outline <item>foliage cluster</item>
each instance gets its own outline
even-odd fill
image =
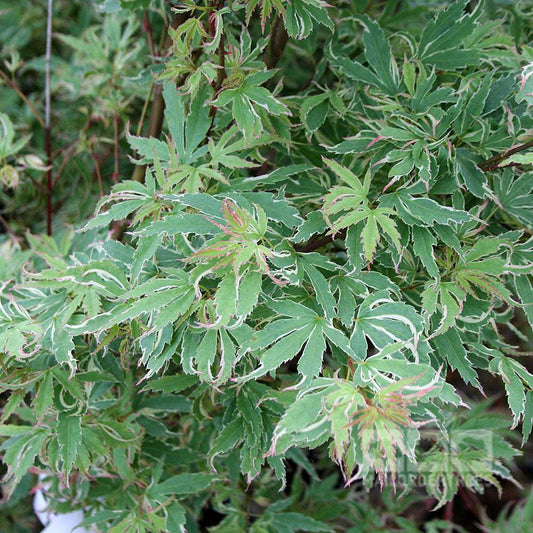
[[[32,56],[31,46],[41,29],[46,7],[0,1],[4,92],[0,96],[0,203],[5,236],[1,239],[0,292],[0,448],[5,469],[3,492],[12,507],[27,493],[33,474],[43,474],[56,509],[84,508],[84,526],[111,532],[252,532],[418,530],[417,521],[403,517],[414,504],[440,510],[462,489],[479,492],[513,478],[512,461],[521,445],[510,430],[519,427],[526,447],[533,421],[533,375],[523,357],[533,325],[533,154],[533,46],[533,11],[528,2],[338,1],[333,7],[322,0],[260,0],[206,1],[97,0],[90,2],[56,2],[52,78],[53,152],[47,152],[40,104],[45,58]],[[506,406],[497,413],[483,397],[496,382],[504,390]],[[489,531],[530,513],[531,500],[498,523],[480,516]],[[376,484],[384,490],[380,513],[369,504],[366,491]],[[433,520],[426,531],[451,528],[449,521]],[[52,223],[52,235],[45,235],[44,209]]]

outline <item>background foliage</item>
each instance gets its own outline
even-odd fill
[[[528,2],[347,1],[298,0],[202,1],[98,0],[87,2],[55,0],[53,9],[51,130],[44,123],[46,2],[0,2],[0,217],[4,233],[0,237],[0,446],[3,468],[1,531],[32,531],[36,527],[27,506],[38,477],[55,510],[85,509],[85,527],[112,532],[471,531],[518,530],[532,519],[530,436],[533,416],[533,376],[529,356],[533,317],[532,256],[533,12]]]

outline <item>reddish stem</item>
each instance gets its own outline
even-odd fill
[[[114,111],[114,121],[113,119],[114,126],[114,167],[113,180],[115,184],[118,183],[119,171],[119,120],[118,111]]]
[[[103,182],[98,159],[94,153],[91,153],[95,166],[95,170],[99,186],[100,192],[100,197],[104,197],[104,193]]]

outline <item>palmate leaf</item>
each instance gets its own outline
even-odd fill
[[[246,75],[238,88],[227,88],[221,91],[214,103],[214,105],[222,107],[231,105],[232,113],[238,127],[246,138],[250,139],[254,137],[259,137],[263,129],[263,123],[255,107],[258,106],[264,109],[270,114],[275,116],[291,114],[287,106],[274,96],[269,90],[261,86],[273,76],[274,71],[261,71]]]
[[[395,214],[395,211],[383,207],[379,207],[368,211],[365,225],[362,231],[361,237],[365,259],[372,264],[377,247],[381,240],[381,232],[383,231],[392,241],[397,250],[401,251],[400,235],[395,222],[389,215]]]
[[[60,414],[58,417],[56,432],[57,430],[57,438],[60,450],[61,457],[63,461],[63,468],[66,474],[66,479],[68,480],[71,469],[73,466],[76,459],[81,442],[82,437],[80,417],[76,415]]]
[[[298,355],[303,350],[298,363],[298,370],[302,377],[306,380],[319,375],[322,367],[322,359],[327,344],[335,346],[354,358],[354,354],[344,333],[334,327],[331,320],[319,315],[304,305],[288,300],[279,300],[268,304],[278,315],[294,317],[275,320],[254,335],[252,341],[241,349],[241,353],[251,352],[257,356],[261,364],[257,369],[237,379],[242,383],[262,376],[277,369],[283,364]]]
[[[85,333],[94,333],[98,331],[106,330],[116,325],[130,320],[144,314],[149,314],[154,326],[161,328],[185,315],[194,300],[194,289],[185,273],[178,269],[174,269],[168,277],[162,278],[152,278],[131,290],[123,293],[110,309],[81,322],[68,324],[65,328],[70,335],[79,335]]]
[[[320,378],[312,381],[307,388],[299,392],[296,398],[287,409],[276,426],[272,440],[271,454],[282,454],[292,446],[307,446],[311,448],[328,440],[331,435],[331,424],[325,411],[325,402],[328,395],[335,395],[340,404],[343,400],[343,407],[351,407],[356,408],[363,404],[363,397],[350,383],[338,381],[328,378]],[[344,432],[347,437],[348,429],[345,422]]]
[[[402,302],[393,301],[388,291],[379,291],[365,298],[359,307],[352,332],[350,342],[353,350],[358,360],[366,359],[368,351],[368,340],[381,353],[391,353],[407,348],[417,357],[417,346],[423,327],[422,319],[416,312],[414,308]]]
[[[268,392],[268,388],[263,385],[251,382],[239,387],[234,405],[235,409],[225,415],[229,421],[215,439],[210,449],[210,464],[215,468],[215,461],[218,456],[234,450],[236,445],[241,445],[240,456],[240,470],[246,476],[249,483],[259,475],[266,458],[272,430],[271,411],[263,404],[264,395]],[[280,459],[268,457],[269,464],[275,468],[277,478],[284,483],[285,479],[285,469]]]
[[[193,474],[178,474],[151,486],[148,492],[148,496],[156,501],[163,502],[170,494],[179,498],[191,494],[195,494],[201,491],[208,489],[213,482],[217,480],[217,475],[201,473]]]
[[[381,231],[390,238],[397,250],[401,249],[400,236],[395,221],[389,216],[396,213],[388,207],[379,207],[371,208],[367,197],[370,185],[370,169],[366,174],[363,183],[347,168],[332,160],[324,158],[324,162],[329,166],[341,181],[348,185],[339,185],[333,186],[325,197],[323,210],[333,234],[341,230],[365,222],[360,235],[364,256],[367,262],[372,263],[378,244],[381,240]],[[335,215],[341,215],[333,220],[329,218]]]
[[[466,0],[461,0],[451,4],[446,10],[441,10],[438,16],[432,21],[426,24],[418,45],[418,56],[425,64],[441,69],[451,70],[477,64],[482,56],[478,50],[470,48],[462,48],[469,40],[477,25],[481,10],[477,9],[472,13],[464,13],[467,4]]]
[[[363,38],[365,59],[370,68],[365,67],[360,63],[343,57],[335,56],[330,50],[330,63],[343,74],[354,80],[369,84],[381,90],[387,95],[394,96],[400,92],[400,82],[397,67],[391,52],[390,44],[379,24],[365,15],[357,19],[364,27]]]
[[[503,437],[501,430],[507,426],[500,414],[486,411],[487,402],[473,405],[470,416],[466,416],[464,411],[449,412],[445,423],[446,431],[437,437],[435,445],[423,454],[419,462],[419,472],[424,477],[428,492],[438,498],[437,507],[440,507],[454,496],[459,486],[464,486],[472,490],[482,490],[483,483],[493,484],[499,492],[500,486],[497,476],[514,482],[510,472],[503,463],[511,459],[517,452]]]
[[[438,311],[441,316],[438,326],[433,325],[432,337],[442,334],[455,324],[457,318],[461,313],[462,307],[466,297],[466,292],[455,283],[435,281],[427,283],[422,294],[422,304],[423,314],[430,319]]]
[[[447,331],[435,337],[431,342],[435,349],[435,353],[440,360],[447,361],[450,366],[453,370],[457,370],[461,377],[467,384],[471,384],[482,391],[481,386],[479,382],[477,373],[469,357],[459,333],[454,329],[448,329]]]
[[[366,386],[370,383],[377,390],[388,385],[391,379],[408,382],[413,380],[406,388],[410,394],[423,392],[426,399],[437,397],[444,402],[454,405],[461,405],[462,401],[460,396],[456,393],[453,386],[445,381],[440,370],[436,370],[428,364],[411,362],[396,354],[389,356],[379,353],[368,358],[361,364],[357,366],[354,378],[358,380],[361,386]]]
[[[492,352],[495,356],[489,366],[489,370],[495,374],[500,375],[503,381],[508,399],[508,403],[513,415],[513,428],[519,423],[521,416],[525,421],[526,399],[526,390],[533,391],[533,376],[521,363],[510,357],[506,357],[501,353],[494,350]],[[524,436],[527,429],[524,427]]]
[[[0,449],[3,453],[2,460],[8,469],[3,481],[5,482],[13,479],[18,483],[22,478],[34,464],[35,459],[40,452],[42,445],[51,430],[43,428],[38,428],[30,431],[26,431],[9,435],[9,439],[2,443]],[[16,485],[8,486],[5,497],[10,497],[10,491],[14,489]]]
[[[388,194],[382,197],[380,204],[386,207],[395,208],[399,218],[408,225],[427,226],[432,227],[436,224],[445,225],[450,225],[454,223],[460,224],[471,220],[471,215],[465,211],[446,206],[438,203],[434,200],[426,196],[414,196],[418,191],[414,188],[400,189],[393,193]]]
[[[189,192],[196,192],[203,189],[205,181],[211,179],[222,182],[226,182],[226,178],[217,168],[216,164],[209,163],[199,164],[199,159],[208,152],[208,146],[204,142],[212,120],[209,114],[209,108],[204,105],[208,92],[207,87],[203,87],[191,101],[187,109],[185,96],[179,93],[173,82],[164,82],[163,95],[165,102],[165,116],[172,137],[165,142],[154,138],[144,138],[128,135],[129,144],[141,157],[138,164],[154,163],[155,167],[157,180],[160,186],[169,189],[177,189]],[[147,175],[151,176],[151,171],[147,170]]]
[[[285,412],[275,429],[270,453],[282,454],[291,446],[305,446],[312,448],[331,438],[330,455],[342,468],[345,482],[349,484],[375,469],[383,483],[386,472],[390,471],[394,479],[396,475],[396,465],[398,454],[414,459],[414,440],[408,432],[417,432],[409,411],[408,406],[416,403],[431,387],[412,393],[406,391],[414,380],[402,380],[392,383],[370,395],[353,384],[344,380],[319,378],[310,382],[307,388],[301,391]],[[359,471],[352,477],[355,468]]]
[[[209,115],[209,108],[203,104],[207,96],[207,87],[192,101],[188,114],[185,113],[185,106],[184,97],[180,95],[175,86],[172,82],[165,82],[163,92],[163,96],[166,104],[165,113],[169,128],[176,150],[179,164],[189,165],[197,160],[202,154],[206,152],[207,147],[198,148],[203,142],[209,129],[211,122]]]
[[[511,293],[502,280],[503,274],[509,270],[512,266],[507,264],[505,258],[495,254],[503,244],[504,246],[504,241],[496,238],[487,238],[482,240],[477,241],[475,245],[465,253],[464,260],[460,261],[453,272],[453,277],[458,286],[467,293],[477,298],[476,290],[480,290],[494,298],[497,298],[508,303],[512,302]]]
[[[504,172],[500,178],[494,182],[494,187],[495,199],[497,203],[504,211],[528,226],[529,228],[533,228],[533,173],[529,172],[525,173],[517,178],[508,172]]]
[[[334,30],[334,25],[327,11],[329,4],[323,0],[291,0],[286,7],[285,18],[285,26],[289,36],[298,39],[303,39],[307,37],[313,29],[314,22],[325,26],[332,31]]]
[[[481,485],[481,482],[488,482],[500,490],[500,485],[493,473],[492,465],[488,464],[486,451],[468,450],[456,452],[452,448],[451,452],[432,449],[425,456],[419,467],[426,477],[426,485],[430,494],[437,499],[437,503],[433,510],[438,509],[453,498],[462,483],[468,488],[474,489]]]
[[[241,281],[246,279],[250,288],[255,287],[257,294],[261,286],[261,275],[266,275],[275,283],[281,285],[285,283],[273,274],[269,264],[277,253],[266,246],[267,218],[265,211],[259,205],[250,205],[249,209],[242,208],[226,197],[221,203],[223,223],[212,219],[212,223],[222,231],[206,242],[207,243],[189,258],[198,264],[191,273],[197,295],[200,296],[200,283],[207,275],[214,274],[224,278],[219,285],[216,305],[219,312],[219,319],[215,324],[226,323],[234,313],[237,297],[244,301],[246,297],[239,288]],[[247,314],[252,311],[247,303],[243,308]],[[250,295],[251,300],[257,300],[256,296]],[[241,314],[240,319],[244,318]]]
[[[180,351],[183,368],[186,373],[197,375],[201,381],[218,384],[226,383],[231,376],[233,368],[237,360],[237,349],[232,338],[225,329],[209,329],[203,332],[195,331],[189,327],[183,335]]]

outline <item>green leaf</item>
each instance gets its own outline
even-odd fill
[[[61,457],[63,461],[63,467],[65,471],[67,479],[71,469],[75,462],[77,457],[79,448],[81,444],[81,426],[80,417],[77,415],[67,415],[62,413],[58,416],[57,427],[57,438],[60,448]]]
[[[294,512],[283,512],[281,513],[276,513],[272,519],[272,523],[281,528],[296,532],[296,531],[315,532],[333,532],[334,530],[326,524],[303,514]]]
[[[238,317],[247,317],[252,311],[257,303],[262,286],[262,276],[260,272],[253,270],[248,270],[241,279],[239,285],[237,301],[237,308],[236,313]]]
[[[417,226],[413,226],[412,234],[413,246],[413,250],[419,258],[430,276],[434,278],[439,278],[439,271],[435,260],[434,251],[434,247],[437,243],[437,241],[430,231],[422,227]]]
[[[508,399],[509,406],[513,414],[513,428],[518,424],[521,415],[524,413],[526,397],[524,387],[520,379],[509,361],[505,358],[503,358],[499,365]]]
[[[214,481],[218,479],[215,475],[200,473],[194,474],[181,474],[173,476],[166,480],[155,485],[148,490],[149,494],[154,498],[160,501],[169,496],[179,497],[200,492],[209,488]]]
[[[380,353],[386,350],[396,351],[406,347],[416,354],[418,340],[422,330],[422,320],[412,307],[402,302],[393,302],[387,291],[379,291],[365,298],[359,308],[351,336],[351,346],[358,359],[363,360],[367,358],[368,347],[367,338]]]
[[[322,361],[323,355],[326,349],[326,342],[320,327],[316,326],[309,335],[309,339],[301,356],[298,362],[298,372],[307,378],[316,377],[319,375],[322,367]]]
[[[284,363],[296,356],[301,349],[308,340],[311,333],[314,328],[312,324],[307,324],[302,327],[293,331],[282,338],[260,356],[260,366],[248,375],[242,377],[239,381],[247,381],[255,379],[275,370]]]
[[[372,263],[375,251],[376,251],[377,245],[380,240],[380,236],[378,228],[377,219],[373,211],[369,211],[366,220],[366,222],[361,234],[364,256],[369,263]]]
[[[292,0],[287,6],[285,14],[285,27],[290,37],[298,39],[303,39],[309,36],[313,28],[313,21],[325,26],[333,32],[334,26],[326,10],[329,6],[320,0]]]
[[[306,262],[305,257],[299,261],[302,265],[313,286],[317,300],[324,311],[326,317],[332,319],[336,313],[335,307],[336,303],[331,291],[330,287],[326,279],[318,269],[317,269],[307,261]]]
[[[237,298],[237,280],[234,272],[231,272],[224,277],[220,283],[216,292],[215,301],[217,309],[217,314],[222,324],[227,324],[230,318],[234,315]]]
[[[185,531],[184,527],[186,523],[186,512],[184,507],[177,502],[172,502],[167,508],[167,518],[166,527],[168,531]]]
[[[523,435],[522,442],[522,447],[529,439],[533,426],[533,393],[530,389],[526,394],[526,398],[524,408],[522,430]]]
[[[52,405],[53,395],[53,385],[52,374],[49,372],[47,372],[40,383],[38,391],[33,403],[33,408],[37,417],[41,419]]]
[[[479,169],[473,158],[473,156],[469,150],[462,148],[458,148],[456,156],[456,170],[464,185],[468,191],[478,198],[482,198],[486,196],[488,192],[487,186],[488,182],[484,172]]]
[[[418,47],[418,55],[427,65],[433,65],[437,68],[448,69],[461,68],[468,65],[475,64],[479,61],[479,54],[472,50],[459,50],[460,45],[468,40],[476,27],[476,20],[479,15],[479,11],[472,14],[465,14],[466,0],[461,0],[451,4],[446,10],[441,10],[434,20],[425,25]]]
[[[400,90],[397,69],[393,59],[390,44],[381,28],[377,22],[366,15],[359,19],[365,29],[363,33],[364,53],[367,62],[375,72],[377,77],[380,81],[380,85],[384,88],[386,94],[393,95],[397,94]]]
[[[164,83],[163,90],[163,96],[165,103],[165,115],[172,138],[176,148],[177,153],[181,163],[185,163],[184,157],[185,153],[185,133],[184,129],[185,123],[185,107],[183,98],[179,93],[174,83],[169,81]]]
[[[300,108],[300,117],[307,130],[312,133],[321,127],[325,121],[329,110],[329,93],[323,93],[318,95],[315,95],[305,98]]]
[[[523,307],[522,307],[527,319],[530,326],[533,331],[533,287],[530,280],[528,276],[516,276],[514,279],[515,288]]]
[[[439,335],[432,340],[437,354],[439,358],[447,360],[453,370],[457,370],[462,378],[467,384],[471,384],[480,389],[482,389],[472,363],[468,357],[466,350],[458,333],[455,330],[449,329],[446,332]]]

